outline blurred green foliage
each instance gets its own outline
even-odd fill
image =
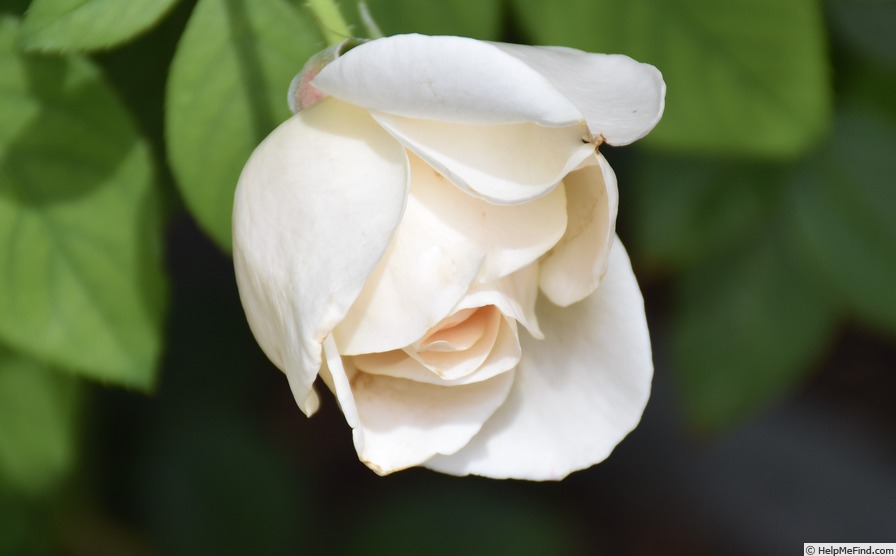
[[[15,50],[16,23],[10,17],[0,21],[0,85],[4,93],[0,100],[0,154],[0,241],[3,245],[0,259],[0,341],[39,359],[95,379],[146,389],[153,385],[157,359],[161,350],[161,332],[165,301],[165,277],[162,269],[161,229],[153,167],[145,140],[137,132],[128,113],[93,62],[79,55],[43,56]]]
[[[283,0],[256,2],[200,0],[192,13],[171,66],[166,98],[167,154],[187,205],[202,226],[220,246],[229,250],[231,239],[230,227],[233,187],[220,187],[221,183],[235,184],[249,154],[268,133],[289,115],[286,94],[290,82],[305,60],[321,48],[320,37],[308,15],[295,9]]]
[[[85,51],[112,47],[133,37],[151,27],[172,7],[177,0],[132,0],[125,2],[114,0],[34,0],[29,7],[28,14],[24,21],[20,41],[21,46],[26,49],[62,52],[71,51]]]
[[[564,44],[590,51],[624,53],[640,61],[653,64],[663,72],[668,88],[663,124],[650,134],[644,144],[680,152],[740,154],[781,157],[798,155],[818,140],[827,127],[831,93],[826,81],[828,72],[821,15],[817,0],[724,0],[631,0],[624,2],[580,0],[565,2],[560,10],[556,3],[537,0],[515,0],[519,16],[538,44]]]
[[[896,128],[874,112],[846,107],[839,116],[830,142],[806,160],[794,180],[795,207],[805,248],[814,258],[821,280],[828,282],[836,295],[855,316],[892,334],[896,334],[896,250],[896,218],[892,217],[896,203],[896,161],[892,150],[896,143]]]
[[[165,344],[168,288],[161,243],[170,217],[187,211],[225,254],[230,246],[231,195],[248,154],[287,114],[286,87],[310,55],[325,46],[313,18],[296,0],[0,0],[0,546],[15,553],[54,551],[57,542],[89,547],[91,534],[127,552],[143,553],[145,542],[81,515],[63,541],[49,524],[68,515],[48,501],[64,492],[65,477],[78,468],[81,421],[91,413],[85,380],[148,391],[156,382],[163,352],[170,367],[195,378],[186,386],[170,377],[158,400],[172,400],[171,384],[199,397],[203,383],[242,393],[246,385],[227,375],[243,360],[227,351],[241,342],[251,346],[235,300],[233,312],[214,313],[213,303],[201,304],[204,283],[175,300],[176,320]],[[669,311],[651,333],[670,340],[679,390],[693,424],[705,430],[726,428],[786,395],[802,382],[845,320],[896,338],[896,3],[878,0],[369,0],[372,15],[386,35],[411,31],[621,52],[658,67],[669,85],[664,120],[645,141],[623,151],[606,150],[620,178],[621,235],[629,246],[642,282],[672,294]],[[284,467],[282,457],[254,435],[241,398],[202,403],[176,398],[168,420],[136,428],[156,444],[142,463],[144,518],[167,553],[285,553],[279,549],[312,531],[297,497],[312,496],[313,486]],[[515,538],[511,553],[543,553],[563,545],[563,525],[539,510],[483,498],[470,509],[450,492],[435,493],[445,514],[420,516],[411,500],[388,501],[357,533],[334,544],[356,554],[366,543],[410,554],[459,513],[464,527],[495,539]],[[210,322],[240,321],[227,337],[201,339]],[[244,524],[245,509],[228,507],[228,495],[251,505],[255,518]],[[460,539],[444,538],[443,553],[467,552]],[[233,536],[198,536],[216,525],[233,529]],[[388,538],[390,523],[407,523],[407,534]],[[358,12],[345,1],[346,18],[362,31]],[[215,424],[192,423],[197,407]]]
[[[421,2],[417,0],[367,0],[368,9],[385,35],[413,32],[434,35],[460,35],[485,40],[498,40],[502,25],[502,2],[498,0],[442,0],[438,2]],[[359,10],[354,10],[349,2],[342,2],[347,9],[347,19],[354,23],[354,28],[363,34],[364,28],[361,23]]]
[[[78,392],[81,386],[68,374],[56,372],[39,364],[32,359],[0,348],[0,492],[15,487],[27,493],[42,493],[53,487],[73,467],[76,451],[75,436],[78,420]]]

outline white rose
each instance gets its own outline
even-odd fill
[[[642,298],[624,248],[615,237],[616,176],[597,148],[602,143],[625,145],[645,135],[662,116],[665,86],[658,70],[620,55],[589,54],[574,49],[489,43],[465,38],[403,35],[363,43],[326,65],[312,81],[314,103],[282,124],[254,151],[239,180],[233,213],[234,261],[241,297],[251,329],[265,353],[286,375],[300,409],[310,416],[320,404],[313,385],[319,374],[335,395],[350,426],[359,458],[380,475],[417,465],[456,475],[473,474],[499,478],[557,479],[603,460],[640,419],[649,394],[652,363]]]

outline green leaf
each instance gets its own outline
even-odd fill
[[[677,368],[686,408],[692,421],[702,429],[718,429],[737,421],[780,398],[804,376],[832,333],[837,315],[825,289],[807,267],[791,230],[785,223],[773,225],[764,233],[758,234],[741,249],[732,251],[722,258],[710,261],[684,276],[680,294],[680,309],[671,323]]]
[[[10,52],[16,27],[6,18],[0,22],[0,123],[0,266],[0,341],[44,361],[79,372],[86,376],[139,388],[151,387],[160,347],[165,288],[161,252],[161,226],[149,152],[124,109],[92,63],[78,56],[48,57]]]
[[[33,0],[23,20],[20,39],[22,47],[32,50],[61,51],[85,51],[108,48],[132,38],[158,22],[178,0]]]
[[[480,39],[495,40],[499,38],[501,21],[501,3],[497,0],[441,0],[437,2],[422,2],[418,0],[366,0],[370,12],[376,22],[386,35],[415,32],[432,35],[459,35]],[[343,2],[347,15],[354,23],[355,33],[363,34],[364,28],[358,22],[356,10],[348,8],[357,2]]]
[[[784,176],[780,168],[711,158],[683,157],[641,152],[632,165],[629,179],[625,180],[624,206],[634,213],[623,222],[632,228],[634,244],[639,246],[638,256],[642,263],[655,268],[675,270],[692,265],[753,233],[764,224],[764,220],[783,190]]]
[[[645,142],[649,145],[675,151],[785,156],[797,155],[815,144],[827,127],[830,109],[830,92],[825,55],[825,35],[817,0],[680,0],[673,2],[666,0],[569,0],[560,6],[540,0],[514,0],[521,21],[539,43],[570,46],[594,52],[622,53],[660,68],[668,85],[664,118]]]
[[[68,473],[75,461],[78,384],[74,377],[52,371],[41,364],[0,347],[0,483],[7,483],[17,490],[30,494],[45,493]]]
[[[254,148],[277,125],[290,116],[286,98],[290,81],[301,69],[308,57],[324,46],[308,14],[301,14],[281,0],[256,1],[242,0],[200,0],[191,17],[174,58],[168,85],[166,119],[168,134],[168,157],[186,203],[201,226],[222,248],[229,249],[231,241],[230,224],[234,189],[243,166]]]
[[[876,113],[848,109],[838,118],[834,136],[829,146],[807,162],[796,186],[798,214],[803,239],[822,271],[859,316],[896,334],[896,220],[893,213],[896,206],[896,188],[894,182],[896,162],[892,154],[896,148],[896,127]]]

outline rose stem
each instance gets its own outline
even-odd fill
[[[318,24],[325,39],[329,45],[335,45],[353,36],[347,24],[334,0],[308,0],[307,5],[317,19]]]

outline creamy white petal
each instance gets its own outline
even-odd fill
[[[520,60],[542,75],[583,113],[594,136],[603,135],[607,143],[614,145],[625,145],[643,137],[658,123],[664,110],[665,84],[659,70],[648,64],[640,63],[626,56],[589,53],[574,49],[559,47],[539,47],[499,43],[494,43],[496,47]]]
[[[423,465],[435,470],[456,475],[474,474],[497,478],[514,478],[536,480],[555,480],[604,460],[614,448],[639,422],[648,398],[652,376],[651,351],[642,298],[626,253],[617,238],[611,251],[609,269],[602,284],[592,296],[568,308],[559,308],[546,301],[539,304],[539,313],[546,339],[541,341],[523,338],[523,357],[516,371],[516,379],[508,399],[466,447],[451,456],[436,456]]]
[[[510,371],[516,367],[521,358],[521,346],[516,322],[509,319],[501,318],[498,333],[488,356],[475,372],[455,379],[455,384],[467,384],[487,380],[494,376]]]
[[[547,127],[532,123],[522,123],[486,126],[462,124],[423,119],[415,119],[382,113],[373,112],[375,119],[405,146],[466,192],[496,204],[517,204],[529,202],[548,193],[568,173],[594,152],[594,145],[582,141],[589,138],[588,131],[584,124],[561,127]]]
[[[259,145],[244,168],[235,194],[233,218],[233,252],[237,283],[249,324],[258,342],[272,362],[285,372],[299,407],[308,415],[316,409],[317,399],[311,388],[321,364],[321,343],[344,316],[388,246],[402,215],[408,189],[408,163],[404,150],[362,110],[334,99],[327,99],[287,120]]]
[[[596,289],[607,270],[607,260],[615,235],[615,225],[618,206],[618,192],[615,174],[604,157],[598,153],[587,164],[573,172],[564,180],[568,201],[568,224],[566,232],[559,242],[540,263],[540,288],[554,304],[567,306],[583,299]]]
[[[370,276],[354,304],[333,332],[340,352],[345,355],[381,352],[402,348],[421,338],[428,330],[449,314],[479,274],[485,259],[483,250],[457,230],[443,223],[439,208],[429,206],[416,197],[413,185],[404,216],[385,255]],[[417,179],[412,170],[412,180]]]
[[[539,263],[533,263],[509,275],[493,281],[474,283],[463,299],[456,306],[455,310],[494,305],[505,315],[526,327],[530,334],[537,338],[543,337],[539,327],[535,309],[539,286]]]
[[[444,386],[464,385],[483,381],[511,370],[518,364],[521,354],[520,343],[515,323],[511,320],[501,319],[497,335],[487,356],[475,371],[469,374],[450,380],[441,377],[419,361],[413,358],[404,350],[395,350],[390,352],[358,355],[352,358],[354,365],[367,373],[404,379]],[[455,355],[461,360],[466,354],[460,352]]]
[[[323,347],[325,362],[320,372],[321,378],[335,395],[348,425],[352,428],[355,445],[359,445],[361,424],[358,410],[349,380],[355,371],[350,364],[346,365],[344,359],[339,353],[332,335],[329,335],[323,342]]]
[[[444,350],[418,349],[414,346],[404,349],[409,356],[421,363],[428,369],[445,380],[453,380],[467,376],[478,369],[490,354],[495,343],[501,324],[504,320],[500,311],[492,306],[478,309],[463,323],[456,328],[478,328],[478,340],[466,349],[449,351]]]
[[[510,274],[531,264],[555,245],[565,233],[567,226],[567,202],[564,187],[555,187],[549,194],[525,204],[512,206],[496,205],[466,194],[455,187],[439,173],[418,158],[412,155],[411,160],[411,198],[428,212],[431,226],[438,226],[476,245],[486,259],[478,281],[488,282]]]
[[[430,350],[440,352],[454,352],[468,349],[480,341],[489,325],[490,319],[476,307],[459,311],[451,315],[439,323],[423,338],[412,345],[413,350],[421,352]]]
[[[448,387],[365,373],[357,370],[352,364],[352,359],[332,355],[336,344],[327,342],[328,384],[336,395],[347,421],[353,428],[353,440],[360,459],[378,474],[383,475],[422,463],[436,454],[451,454],[464,446],[480,429],[482,425],[505,400],[513,380],[513,373],[509,372],[475,384]]]
[[[501,313],[492,307],[491,310],[478,310],[459,327],[464,328],[478,328],[479,338],[473,345],[466,349],[458,351],[431,351],[423,349],[419,351],[413,347],[406,348],[405,352],[411,357],[419,362],[436,375],[446,380],[451,380],[468,375],[476,370],[485,360],[494,344],[502,318]]]
[[[314,80],[313,85],[331,95],[368,109],[408,117],[474,124],[493,124],[534,122],[549,126],[566,126],[584,120],[580,110],[539,72],[493,44],[462,37],[448,36],[428,36],[411,34],[392,36],[365,43],[350,50],[324,68]]]
[[[558,187],[542,198],[520,206],[498,206],[465,194],[417,157],[411,155],[411,190],[404,217],[387,252],[368,280],[356,302],[334,332],[341,354],[350,355],[389,351],[407,346],[421,338],[437,323],[448,315],[476,280],[491,281],[529,265],[552,247],[565,234],[567,214],[564,187]]]

